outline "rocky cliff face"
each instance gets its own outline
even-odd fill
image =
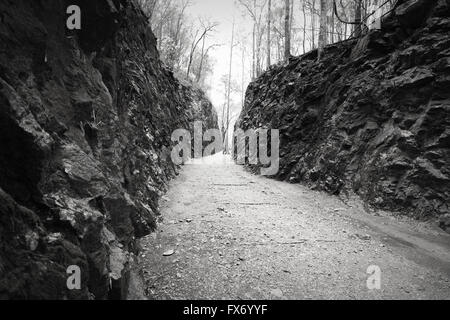
[[[266,127],[281,130],[281,169],[276,177],[293,183],[304,182],[314,188],[336,194],[347,195],[354,192],[368,203],[378,208],[398,211],[413,217],[423,219],[438,218],[444,229],[449,228],[450,194],[450,0],[412,0],[401,2],[394,12],[384,20],[382,30],[373,31],[362,39],[328,46],[322,60],[317,63],[317,51],[291,60],[288,65],[274,67],[250,85],[246,97],[246,104],[237,126],[243,129]]]
[[[144,16],[130,0],[67,1],[61,0],[36,1],[20,0],[2,0],[0,6],[0,299],[87,299],[126,298],[130,274],[139,248],[136,239],[147,235],[155,226],[155,219],[158,214],[158,199],[165,190],[166,182],[178,172],[170,158],[172,131],[178,128],[188,128],[191,120],[205,119],[217,128],[217,117],[204,95],[180,83],[161,63],[155,46],[156,42]],[[80,6],[82,14],[82,30],[75,32],[66,30],[67,7],[73,4]],[[69,276],[66,272],[69,266],[78,266],[81,270],[82,290],[68,290],[66,283]]]

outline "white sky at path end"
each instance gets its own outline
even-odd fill
[[[209,45],[217,43],[223,45],[215,48],[210,54],[213,60],[213,73],[209,79],[211,89],[208,93],[211,100],[218,111],[221,111],[224,100],[223,86],[220,80],[222,76],[229,73],[229,69],[230,47],[232,30],[233,18],[234,17],[236,26],[235,33],[235,43],[240,41],[243,36],[247,36],[252,27],[252,21],[247,17],[243,17],[243,11],[241,7],[236,4],[234,0],[192,0],[192,6],[187,9],[187,12],[193,21],[198,24],[199,18],[208,18],[210,21],[219,23],[214,33],[209,36],[207,43]],[[240,46],[236,46],[234,50],[232,75],[234,80],[241,84],[242,72],[242,56]],[[246,87],[249,80],[249,74],[250,62],[247,57],[245,65]],[[240,94],[233,97],[236,102],[240,102]]]

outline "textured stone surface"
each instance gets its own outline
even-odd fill
[[[356,193],[368,203],[378,208],[392,210],[420,219],[440,219],[442,228],[448,228],[448,215],[450,211],[450,89],[450,1],[441,0],[437,1],[421,0],[417,1],[404,1],[394,14],[385,19],[382,30],[372,32],[362,39],[328,46],[322,61],[318,64],[316,51],[291,60],[289,64],[274,67],[250,85],[246,97],[246,104],[237,125],[243,129],[265,127],[281,129],[281,168],[277,178],[295,183],[303,182],[314,188],[341,195]],[[417,10],[422,11],[417,18]]]
[[[155,227],[159,198],[165,190],[167,181],[178,172],[170,160],[171,134],[176,128],[188,128],[191,121],[202,118],[217,128],[217,117],[211,105],[202,93],[179,82],[160,62],[155,37],[147,25],[147,20],[131,1],[81,0],[69,2],[61,0],[45,1],[5,0],[0,2],[0,130],[0,299],[126,298],[130,272],[139,249],[136,239],[145,236]],[[80,5],[82,12],[82,31],[70,32],[65,29],[67,7],[70,3]],[[82,290],[68,291],[66,268],[77,264],[82,270]]]

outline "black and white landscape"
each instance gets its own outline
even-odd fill
[[[0,0],[0,300],[357,300],[448,300],[450,295],[450,0],[441,0],[99,0]]]

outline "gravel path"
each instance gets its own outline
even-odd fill
[[[367,214],[359,202],[344,203],[340,199],[303,187],[256,176],[220,155],[186,165],[178,178],[172,182],[170,191],[162,202],[162,220],[158,231],[142,241],[143,251],[141,262],[145,277],[148,295],[153,299],[385,299],[450,299],[450,236],[428,225],[381,214]],[[381,289],[368,290],[367,281],[370,276],[367,272],[370,265],[381,271]]]

